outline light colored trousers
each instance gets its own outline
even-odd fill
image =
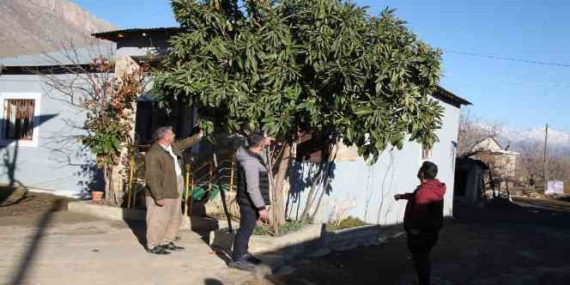
[[[182,220],[181,197],[174,199],[164,199],[166,205],[162,206],[158,206],[155,201],[154,198],[147,196],[146,201],[147,213],[146,217],[147,229],[147,247],[151,249],[156,246],[167,244],[171,242],[174,242],[179,232],[180,225]],[[179,177],[179,188],[183,186],[182,177]]]

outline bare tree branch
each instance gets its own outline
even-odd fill
[[[493,123],[485,122],[481,119],[473,116],[468,109],[466,113],[462,113],[460,117],[460,122],[458,140],[457,153],[458,157],[465,157],[474,154],[473,147],[478,143],[487,138],[497,138],[497,137],[504,126],[499,123]]]

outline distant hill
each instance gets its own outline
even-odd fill
[[[0,0],[0,58],[54,51],[61,49],[63,43],[73,42],[75,46],[80,47],[91,45],[95,43],[94,39],[90,36],[90,33],[117,29],[114,25],[98,18],[67,0]]]

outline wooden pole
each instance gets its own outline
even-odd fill
[[[218,178],[217,182],[220,193],[223,208],[228,221],[228,229],[231,234],[233,231],[231,220],[231,218],[226,201],[226,196],[221,184],[220,183]],[[219,178],[218,168],[217,157],[216,153],[214,153],[213,156],[213,163],[215,167],[217,176]],[[211,181],[210,179],[210,183],[211,185]]]
[[[190,177],[191,177],[190,191],[191,195],[194,191],[195,179],[195,177],[191,175]]]
[[[209,164],[209,175],[208,188],[208,192],[211,192],[212,186],[213,173],[214,169],[214,165],[211,161]],[[218,164],[216,163],[218,162],[214,161],[215,164]],[[214,156],[215,158],[215,153]]]
[[[132,185],[134,173],[135,166],[134,151],[131,154],[129,162],[130,166],[129,173],[129,177],[127,186],[128,198],[128,203],[127,207],[130,209],[133,205],[133,189]]]
[[[278,213],[276,212],[277,208],[275,204],[278,199],[277,198],[277,194],[275,190],[274,183],[272,167],[273,163],[272,158],[272,153],[271,153],[269,148],[265,148],[267,160],[267,172],[269,183],[269,189],[271,200],[273,206],[271,209],[272,218],[271,219],[272,223],[271,223],[273,230],[274,234],[277,235],[279,234],[279,225],[277,221],[278,217],[277,218]]]
[[[545,193],[548,189],[548,124],[546,124],[546,132],[544,138],[544,191]]]
[[[190,202],[189,199],[189,192],[190,174],[190,164],[186,164],[185,167],[186,172],[185,183],[185,209],[184,216],[187,217],[188,215]]]
[[[133,186],[133,197],[132,199],[133,203],[133,207],[136,207],[137,192],[137,188]]]
[[[231,192],[233,189],[234,183],[234,179],[235,163],[236,157],[234,154],[231,161],[230,178],[230,186],[229,188]]]

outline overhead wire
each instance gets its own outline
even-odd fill
[[[467,55],[469,56],[486,58],[498,60],[510,61],[526,63],[531,64],[542,65],[562,67],[570,67],[570,64],[564,63],[550,62],[530,60],[510,57],[497,56],[493,55],[488,55],[469,52],[455,50],[447,49],[443,49],[444,52],[463,55]]]

